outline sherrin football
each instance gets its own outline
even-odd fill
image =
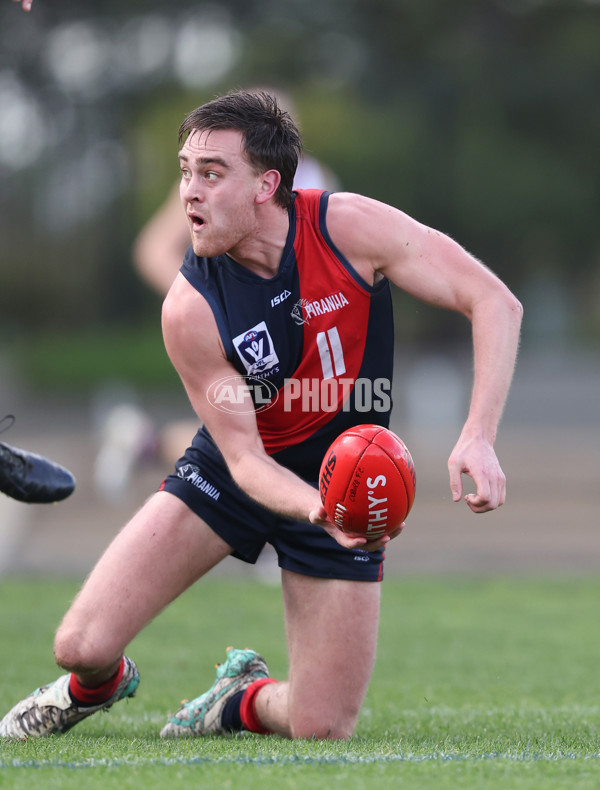
[[[392,531],[405,520],[414,502],[416,478],[413,460],[403,441],[392,431],[377,425],[365,424],[346,430],[332,443],[324,457],[320,470],[319,485],[322,504],[330,519],[345,533],[364,534],[370,540],[378,539]]]

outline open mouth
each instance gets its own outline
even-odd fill
[[[197,231],[200,227],[204,225],[204,219],[198,215],[194,214],[188,214],[188,217],[191,223],[193,231]]]

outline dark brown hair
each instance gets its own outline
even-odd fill
[[[281,180],[275,196],[275,202],[286,209],[292,201],[293,180],[302,150],[301,134],[289,113],[280,109],[276,97],[263,91],[248,91],[240,90],[228,93],[201,106],[188,114],[179,128],[179,141],[180,147],[191,133],[230,129],[238,131],[244,136],[244,149],[249,161],[259,172],[272,169],[280,172]]]

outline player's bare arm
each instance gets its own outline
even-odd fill
[[[332,196],[327,225],[334,241],[366,280],[371,283],[381,274],[410,294],[430,304],[459,312],[471,321],[474,347],[474,376],[472,396],[467,420],[449,459],[450,485],[454,501],[462,499],[463,491],[461,474],[466,473],[474,480],[478,492],[466,496],[465,501],[475,513],[494,509],[505,502],[506,481],[493,448],[498,425],[510,386],[517,354],[522,313],[522,306],[505,285],[489,270],[449,237],[414,220],[402,212],[373,200],[355,195],[341,194]]]
[[[13,0],[13,2],[21,2],[23,10],[27,11],[27,12],[31,10],[32,4],[32,0]]]
[[[179,184],[174,188],[164,203],[141,230],[135,242],[132,253],[135,266],[141,276],[162,297],[167,293],[180,269],[182,256],[190,241],[190,236],[185,214],[182,210],[179,192]]]
[[[277,463],[266,454],[258,431],[254,411],[247,408],[250,396],[226,412],[212,406],[207,395],[212,384],[224,378],[230,379],[241,388],[246,388],[245,381],[226,358],[213,313],[203,296],[190,286],[182,275],[178,275],[163,304],[163,333],[166,350],[181,378],[193,408],[209,430],[227,463],[234,480],[250,497],[269,509],[293,519],[311,521],[325,528],[341,545],[373,550],[385,544],[388,538],[367,543],[363,537],[351,537],[343,533],[328,520],[322,507],[318,491],[293,473]]]

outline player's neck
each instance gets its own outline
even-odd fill
[[[287,210],[272,205],[269,210],[261,213],[257,216],[257,223],[255,231],[246,237],[233,249],[228,251],[228,255],[238,263],[259,276],[268,279],[276,275],[279,270],[282,255],[287,239],[289,228],[289,216]]]

